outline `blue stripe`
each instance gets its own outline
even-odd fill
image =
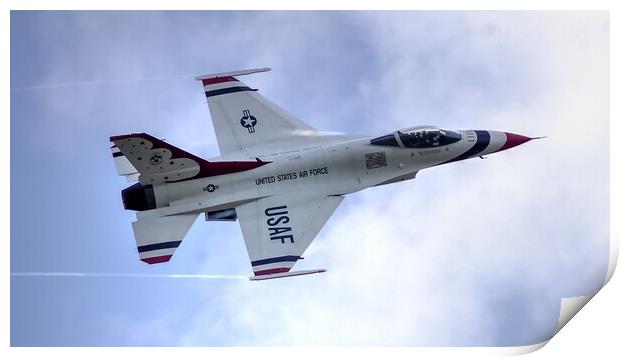
[[[180,239],[179,241],[175,241],[165,242],[147,245],[139,246],[137,248],[139,253],[150,251],[162,249],[176,248],[180,245],[181,241]]]
[[[236,87],[232,87],[219,89],[215,90],[205,91],[205,93],[206,97],[210,97],[215,96],[232,93],[236,92],[247,91],[255,91],[257,90],[246,86],[238,86]]]
[[[475,156],[486,149],[490,142],[490,135],[488,131],[476,130],[475,132],[477,135],[477,140],[475,144],[468,150],[464,153],[453,159],[443,162],[446,163],[468,159],[469,158]]]
[[[112,153],[112,156],[115,157],[124,156],[122,152],[116,152]]]
[[[300,257],[301,256],[294,256],[288,255],[290,256],[284,256],[265,259],[254,261],[251,262],[252,266],[256,266],[263,265],[280,262],[293,262],[297,261]]]

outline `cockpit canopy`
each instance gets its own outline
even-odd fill
[[[431,127],[426,126],[422,127],[414,127],[403,129],[387,135],[372,139],[370,144],[385,146],[400,146],[399,141],[407,148],[429,148],[442,146],[454,143],[460,140],[462,137],[461,133],[436,127]]]

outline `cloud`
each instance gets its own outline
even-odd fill
[[[369,190],[349,196],[309,250],[300,268],[328,267],[328,273],[314,277],[277,281],[241,289],[232,286],[222,295],[220,308],[226,318],[217,321],[227,327],[220,330],[237,332],[233,340],[218,335],[199,315],[182,341],[190,345],[213,341],[243,345],[505,345],[532,344],[549,338],[556,327],[560,297],[594,293],[601,285],[606,265],[608,238],[608,62],[606,14],[490,14],[423,16],[416,14],[362,14],[374,52],[380,53],[381,80],[371,86],[361,78],[360,93],[374,98],[374,112],[383,112],[382,121],[365,118],[364,127],[421,125],[419,116],[444,125],[500,129],[533,135],[550,135],[551,139],[529,143],[512,151],[491,156],[487,161],[472,160],[421,172],[414,181]]]
[[[481,160],[475,159],[422,171],[415,180],[371,189],[348,196],[295,269],[327,267],[326,274],[269,281],[201,286],[193,298],[206,304],[192,311],[173,311],[186,317],[182,324],[171,312],[154,313],[136,321],[122,316],[111,320],[110,329],[145,331],[155,329],[157,338],[174,345],[510,345],[535,343],[547,338],[556,325],[560,297],[588,294],[600,287],[606,266],[609,231],[609,25],[606,13],[482,13],[400,12],[292,13],[288,12],[178,13],[62,15],[61,19],[41,15],[39,31],[73,39],[59,52],[53,42],[41,44],[46,63],[36,82],[16,82],[14,86],[200,74],[271,65],[274,71],[246,78],[249,85],[320,130],[381,135],[398,128],[431,123],[456,129],[496,129],[549,137]],[[22,141],[61,154],[104,135],[145,130],[204,156],[218,155],[200,85],[188,79],[173,80],[67,88],[38,94],[26,102],[45,108],[46,115]],[[239,225],[199,223],[193,228],[175,256],[175,265],[208,273],[250,274]],[[153,344],[152,335],[136,333],[120,344]],[[52,135],[58,140],[54,146],[38,138]],[[153,299],[154,311],[169,303]],[[21,115],[27,106],[11,106]],[[24,97],[26,90],[12,95]]]

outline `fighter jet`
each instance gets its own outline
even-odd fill
[[[290,271],[297,262],[346,195],[371,187],[413,179],[420,170],[465,159],[481,157],[518,146],[535,138],[501,131],[483,130],[453,130],[432,126],[416,126],[377,136],[348,135],[323,133],[284,110],[238,79],[242,75],[268,71],[270,67],[199,76],[195,78],[203,85],[221,156],[214,158],[204,159],[146,133],[135,133],[110,137],[112,154],[118,174],[135,183],[121,191],[124,209],[136,211],[136,220],[132,225],[140,259],[150,265],[169,261],[198,216],[204,213],[206,221],[239,221],[253,272],[250,281],[326,272],[325,269]]]

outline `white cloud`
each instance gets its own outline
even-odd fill
[[[437,124],[455,128],[496,129],[531,135],[550,135],[549,139],[533,142],[482,160],[475,159],[422,171],[415,180],[350,195],[330,220],[296,269],[326,267],[326,274],[261,282],[225,284],[204,291],[210,302],[181,329],[170,315],[155,316],[137,331],[153,330],[160,339],[191,345],[454,345],[537,342],[549,334],[550,302],[562,296],[589,294],[600,285],[603,249],[609,235],[609,26],[606,14],[442,13],[382,13],[346,14],[346,21],[332,14],[236,14],[231,18],[156,16],[143,27],[162,42],[145,41],[138,46],[124,37],[123,22],[105,34],[97,30],[109,25],[75,17],[88,40],[107,50],[108,62],[79,55],[86,61],[74,63],[84,72],[97,67],[96,78],[149,77],[156,69],[172,71],[157,76],[186,72],[221,71],[268,65],[275,71],[247,79],[269,97],[319,129],[368,133],[421,124]],[[143,86],[96,87],[76,109],[74,95],[44,97],[54,117],[64,118],[79,130],[91,127],[90,117],[102,118],[98,101],[114,97],[114,106],[104,106],[106,122],[97,124],[109,130],[143,130],[165,132],[168,140],[206,156],[217,153],[199,84],[189,83],[154,83],[147,91]],[[202,262],[202,273],[250,274],[238,226],[206,225],[193,229],[176,256]],[[61,139],[73,133],[50,121],[37,128],[41,135],[57,134]],[[182,43],[167,43],[169,31],[183,31],[199,28]],[[76,81],[60,69],[44,79],[59,82]],[[52,67],[64,68],[67,55],[48,58]],[[148,334],[136,333],[130,337],[131,344],[152,340]],[[60,153],[73,144],[64,139],[55,147]],[[142,61],[151,52],[161,55],[148,63]],[[212,143],[200,151],[199,142]],[[102,38],[88,37],[99,32]]]
[[[441,17],[439,29],[433,18],[373,15],[365,16],[375,49],[386,62],[378,90],[375,110],[385,112],[380,123],[366,123],[370,128],[389,123],[394,127],[412,125],[410,113],[432,113],[434,105],[446,98],[442,113],[455,114],[458,124],[478,128],[504,129],[530,135],[550,135],[547,140],[533,142],[482,161],[476,159],[422,172],[415,181],[373,189],[349,196],[309,250],[299,268],[328,267],[328,273],[318,276],[228,287],[220,299],[224,317],[217,322],[222,331],[235,331],[235,339],[223,339],[223,344],[278,345],[447,345],[539,342],[553,333],[554,301],[560,297],[591,293],[600,286],[609,232],[608,177],[608,39],[606,14],[481,14]],[[183,344],[199,344],[224,338],[198,315],[183,340]],[[495,316],[504,307],[508,319],[517,317],[526,305],[529,324],[509,328]],[[431,63],[411,66],[427,51]],[[491,306],[509,298],[536,300]],[[491,83],[467,83],[481,76]],[[451,118],[441,118],[442,124],[455,124]],[[491,92],[498,89],[515,91],[507,94]],[[412,50],[407,44],[408,40],[421,47]],[[361,83],[362,94],[370,90]]]

